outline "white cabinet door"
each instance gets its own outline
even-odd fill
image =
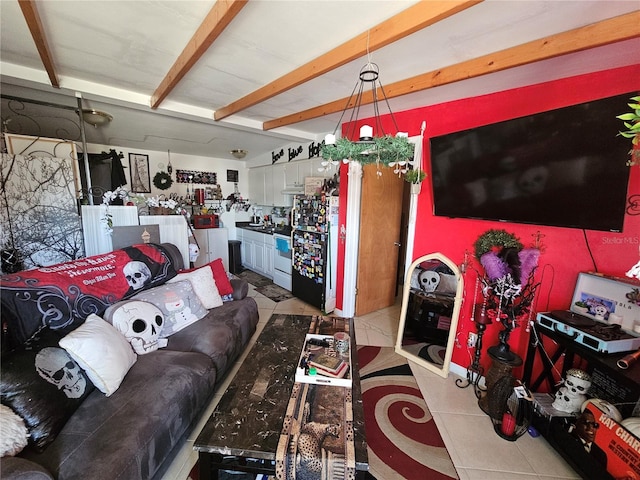
[[[264,167],[257,167],[249,170],[248,178],[249,180],[249,189],[248,196],[252,204],[265,205],[265,199]]]
[[[254,243],[254,266],[253,270],[262,274],[266,273],[265,258],[264,250],[265,252],[265,247],[264,243]]]
[[[292,161],[294,162],[290,162],[283,164],[285,175],[285,185],[290,186],[296,185],[299,181],[298,172],[298,162]]]
[[[283,195],[282,192],[286,185],[286,177],[285,164],[279,165],[277,164],[272,167],[272,180],[273,202],[273,206],[287,206],[291,203],[287,199],[288,196]]]
[[[274,199],[273,176],[273,166],[263,167],[264,189],[264,205],[274,206]]]
[[[212,229],[195,229],[194,234],[199,246],[200,252],[197,259],[194,263],[194,267],[200,267],[209,263],[218,258],[221,258],[226,271],[230,270],[229,269],[228,240],[228,230],[225,228],[214,228]]]
[[[206,229],[208,240],[208,248],[207,253],[210,261],[221,258],[226,271],[229,271],[229,262],[228,239],[228,230],[225,228],[215,228],[213,229]]]

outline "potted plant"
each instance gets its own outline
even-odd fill
[[[426,174],[423,170],[419,169],[411,169],[407,170],[404,176],[405,181],[411,184],[412,193],[420,193],[421,189],[421,185],[422,181],[426,178]]]
[[[631,97],[631,100],[635,103],[629,103],[628,105],[632,110],[632,112],[619,115],[615,117],[623,121],[626,130],[618,132],[620,135],[626,138],[630,138],[632,142],[632,148],[630,151],[630,158],[627,162],[627,166],[640,165],[640,96]]]
[[[583,301],[576,301],[574,304],[574,309],[577,313],[584,314],[588,313],[589,307],[587,303]]]

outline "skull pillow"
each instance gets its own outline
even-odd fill
[[[421,289],[425,292],[429,293],[435,291],[438,286],[440,282],[440,274],[436,272],[432,271],[421,271],[418,276],[418,281]]]
[[[164,324],[164,316],[161,310],[157,307],[149,302],[137,300],[131,300],[116,303],[108,308],[104,315],[104,319],[110,322],[118,331],[124,335],[132,346],[135,352],[140,355],[154,351],[167,345],[167,339],[159,340],[160,333]]]

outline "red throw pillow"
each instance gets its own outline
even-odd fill
[[[228,295],[233,294],[233,288],[230,282],[226,272],[221,258],[219,258],[209,263],[209,265],[213,273],[214,279],[220,295]]]

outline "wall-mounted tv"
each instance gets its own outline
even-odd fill
[[[615,96],[431,138],[430,147],[435,215],[457,218],[470,218],[607,231],[622,231],[630,168],[626,164],[631,146],[631,141],[618,135],[623,123],[614,117],[629,110],[627,104],[635,93]]]

